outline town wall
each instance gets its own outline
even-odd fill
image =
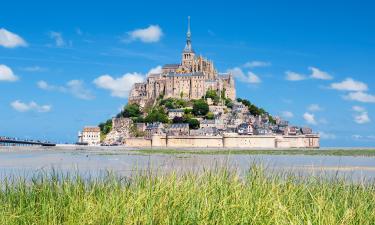
[[[223,138],[220,136],[167,136],[166,141],[166,146],[169,147],[220,147],[218,148],[223,147]]]
[[[127,146],[136,147],[152,147],[151,142],[151,140],[149,139],[133,137],[129,138],[125,138],[124,140],[124,144]]]
[[[214,148],[265,148],[319,148],[319,135],[308,135],[286,136],[262,135],[247,135],[229,134],[225,134],[222,136],[170,136],[157,134],[153,134],[152,139],[136,138],[126,138],[124,144],[131,147],[161,147],[192,148],[205,148],[207,147]]]
[[[244,147],[252,148],[275,148],[275,136],[271,136],[261,135],[263,136],[257,135],[248,135],[228,134],[224,134],[223,139],[224,147],[229,148],[246,148]]]

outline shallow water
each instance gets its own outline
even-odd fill
[[[371,180],[375,179],[375,157],[331,156],[283,155],[180,155],[173,155],[153,154],[149,155],[139,154],[131,149],[126,150],[117,148],[73,148],[69,147],[45,148],[8,147],[6,148],[0,148],[0,178],[12,176],[19,176],[30,177],[41,171],[49,171],[53,169],[66,173],[78,173],[83,176],[100,176],[109,171],[121,176],[129,176],[137,172],[169,173],[174,171],[181,172],[198,171],[215,168],[228,167],[243,174],[255,163],[262,165],[266,170],[276,172],[287,172],[303,176],[320,176],[331,177],[340,176],[354,181]]]

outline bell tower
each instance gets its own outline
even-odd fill
[[[186,44],[182,54],[182,67],[190,72],[192,72],[194,62],[195,54],[193,48],[192,50],[191,40],[190,21],[190,16],[188,16],[188,29],[186,39]]]

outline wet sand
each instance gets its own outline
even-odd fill
[[[125,176],[129,176],[139,172],[167,173],[172,172],[197,172],[206,169],[225,167],[236,170],[242,175],[255,163],[263,166],[266,170],[278,173],[282,173],[286,172],[304,176],[325,176],[329,177],[336,176],[344,177],[355,181],[375,178],[375,157],[349,156],[272,155],[210,155],[188,154],[184,155],[168,154],[139,154],[135,148],[113,147],[94,147],[60,146],[51,148],[49,147],[0,147],[0,178],[12,176],[21,176],[30,177],[42,171],[47,172],[53,169],[66,173],[78,173],[84,176],[100,176],[110,171],[118,175]]]

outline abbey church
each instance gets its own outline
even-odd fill
[[[162,71],[160,73],[148,74],[147,80],[142,83],[135,83],[132,88],[129,94],[129,103],[136,103],[143,106],[149,102],[152,102],[161,95],[165,98],[201,99],[204,96],[207,90],[216,90],[219,96],[225,95],[225,97],[233,100],[236,98],[235,83],[233,77],[230,73],[218,73],[214,66],[213,62],[201,56],[196,56],[192,46],[190,26],[190,16],[188,19],[188,29],[186,37],[186,44],[182,54],[181,62],[177,64],[167,64],[162,67]]]

